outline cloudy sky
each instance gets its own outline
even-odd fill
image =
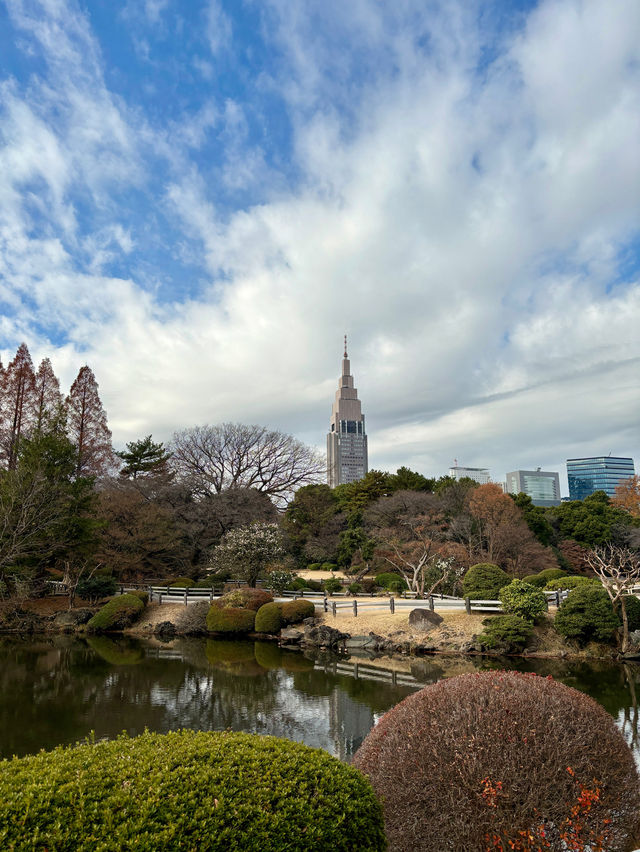
[[[66,390],[84,362],[96,372],[116,446],[148,434],[166,441],[175,429],[230,420],[267,424],[323,448],[345,334],[368,427],[371,467],[393,470],[404,463],[428,475],[442,474],[453,463],[489,467],[497,480],[514,468],[563,469],[566,457],[610,453],[640,458],[640,4],[635,0],[392,0],[84,0],[0,0],[0,349],[5,365],[23,339],[36,361],[49,354]]]

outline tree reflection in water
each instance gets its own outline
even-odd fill
[[[82,739],[93,730],[97,738],[113,737],[125,729],[134,736],[147,728],[161,732],[182,727],[210,730],[232,729],[286,737],[323,749],[349,760],[377,718],[418,686],[467,671],[492,668],[512,668],[552,676],[593,696],[617,719],[630,745],[640,754],[637,695],[640,672],[639,664],[588,663],[525,658],[435,657],[389,663],[381,659],[372,664],[379,668],[399,666],[415,685],[393,684],[388,680],[356,678],[330,664],[264,642],[231,642],[200,639],[178,639],[166,645],[142,643],[123,638],[91,637],[83,641],[66,635],[26,640],[0,639],[0,755],[25,754]],[[361,670],[373,671],[362,661]]]

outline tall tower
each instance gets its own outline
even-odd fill
[[[365,430],[365,420],[350,371],[350,363],[347,352],[347,339],[345,334],[344,356],[342,362],[342,371],[332,410],[330,430],[327,436],[327,450],[328,484],[332,488],[340,484],[357,480],[365,476],[368,471],[368,461],[367,438]]]

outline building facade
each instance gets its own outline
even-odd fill
[[[633,476],[635,472],[633,459],[608,456],[577,459],[570,459],[566,460],[570,500],[581,500],[598,490],[605,491],[609,497],[614,496],[616,486],[622,481]]]
[[[506,492],[513,494],[523,493],[530,496],[534,505],[544,507],[560,505],[561,501],[559,474],[555,472],[547,472],[538,468],[534,471],[519,470],[506,473]]]
[[[350,363],[347,352],[347,341],[345,335],[345,346],[342,364],[342,374],[339,380],[331,415],[330,430],[327,436],[327,479],[330,487],[360,479],[368,473],[368,456],[367,437],[365,429],[365,420],[350,371]]]
[[[489,470],[483,468],[465,467],[454,464],[449,470],[449,476],[453,477],[456,481],[466,478],[472,479],[480,484],[488,484],[491,480]]]

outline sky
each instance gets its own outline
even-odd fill
[[[347,332],[352,369],[368,424],[370,468],[393,470],[404,464],[429,476],[446,473],[451,463],[489,468],[496,481],[515,468],[563,471],[566,458],[608,454],[640,458],[640,6],[637,0],[348,0],[89,0],[0,0],[0,352],[5,365],[23,340],[36,362],[48,355],[65,390],[85,362],[95,371],[116,447],[149,434],[166,442],[175,430],[227,421],[263,424],[287,432],[323,450]]]

